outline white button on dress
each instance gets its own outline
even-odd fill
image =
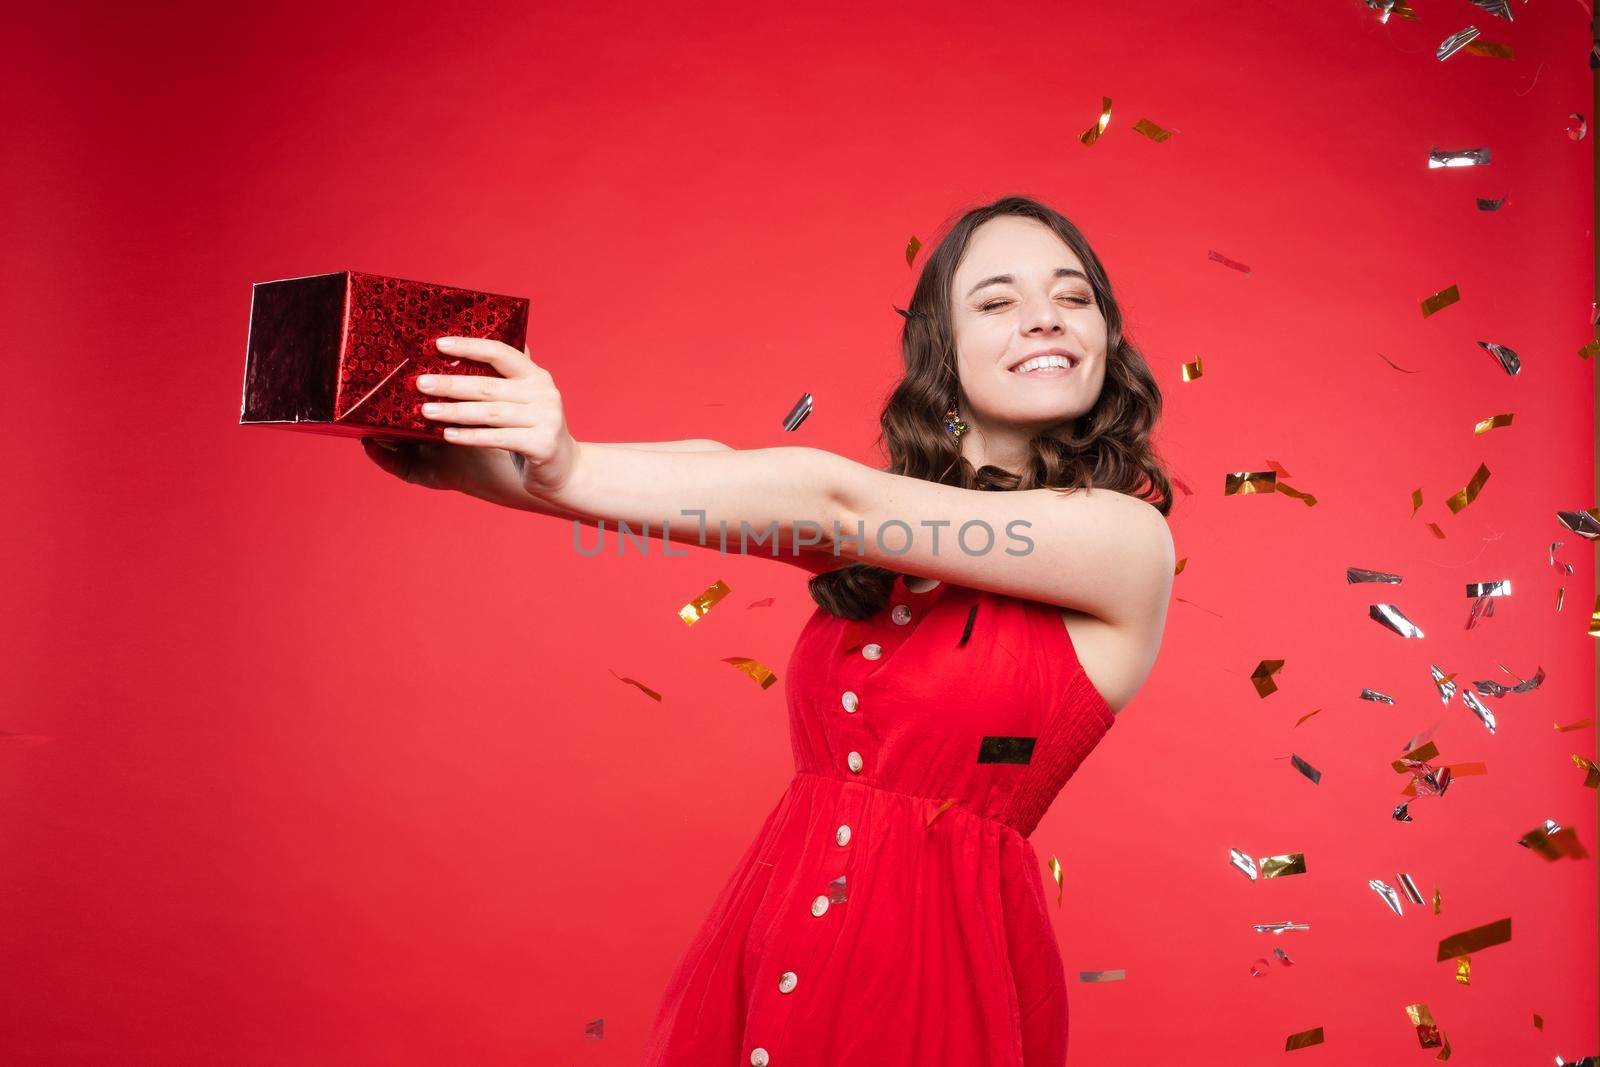
[[[827,895],[819,895],[814,900],[811,906],[811,911],[814,916],[820,916],[824,914],[829,906],[829,899]]]
[[[863,646],[862,653],[865,659],[872,660],[876,660],[880,658],[882,654],[882,649],[881,645],[874,643]]]
[[[763,1048],[758,1047],[752,1050],[750,1057],[750,1062],[753,1067],[768,1067],[769,1063],[769,1057],[767,1051]]]
[[[787,971],[780,977],[778,987],[780,992],[786,994],[792,991],[795,987],[797,983],[797,975],[791,971]]]
[[[854,713],[857,709],[859,705],[859,699],[857,694],[852,691],[845,691],[841,697],[841,702],[844,709],[847,713]]]
[[[851,751],[847,757],[847,764],[852,772],[858,773],[862,770],[863,764],[863,760],[859,752]]]
[[[893,622],[899,625],[905,625],[911,620],[912,612],[909,606],[903,604],[895,606],[891,614]]]
[[[836,841],[838,845],[844,846],[849,843],[851,836],[851,828],[846,824],[838,827],[836,834]]]

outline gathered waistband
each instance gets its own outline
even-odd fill
[[[791,786],[803,778],[833,783],[845,790],[865,790],[901,797],[931,806],[928,816],[931,820],[934,811],[947,800],[956,800],[938,818],[943,818],[957,812],[961,814],[996,824],[1015,834],[1026,843],[1028,835],[1022,833],[1018,826],[1000,817],[982,813],[961,803],[959,799],[946,797],[933,797],[891,789],[872,782],[847,779],[833,775],[810,771],[796,770]]]

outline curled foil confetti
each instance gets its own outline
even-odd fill
[[[1319,713],[1321,709],[1318,708],[1298,719],[1295,724],[1296,728],[1315,715]]]
[[[1432,679],[1441,696],[1442,702],[1447,705],[1455,693],[1457,688],[1456,684],[1452,681],[1454,673],[1447,675],[1436,665],[1429,664]]]
[[[1296,754],[1291,754],[1291,759],[1294,766],[1301,774],[1315,784],[1320,784],[1321,772]]]
[[[1398,15],[1404,19],[1415,20],[1417,16],[1414,10],[1409,7],[1405,0],[1364,0],[1370,9],[1380,12],[1378,22],[1386,24],[1391,13]]]
[[[1564,544],[1560,541],[1556,541],[1551,544],[1549,550],[1549,563],[1552,568],[1560,569],[1567,575],[1573,574],[1573,565],[1564,561],[1558,561],[1555,557],[1555,550]]]
[[[713,607],[732,590],[720,579],[680,609],[679,615],[686,625],[693,625],[706,615]]]
[[[1308,506],[1316,506],[1317,498],[1312,494],[1296,489],[1284,482],[1280,481],[1275,484],[1278,492],[1301,500]]]
[[[1508,22],[1513,20],[1513,15],[1508,0],[1467,0],[1489,13],[1505,18]]]
[[[1485,147],[1451,150],[1443,150],[1436,144],[1431,147],[1428,160],[1428,169],[1436,169],[1446,167],[1464,167],[1489,165],[1491,161],[1490,149]]]
[[[1111,97],[1103,97],[1103,103],[1102,112],[1096,124],[1079,135],[1080,142],[1087,146],[1092,146],[1109,125],[1112,104]]]
[[[1324,1028],[1320,1026],[1311,1029],[1291,1034],[1286,1038],[1285,1051],[1289,1051],[1325,1043]]]
[[[1520,372],[1521,362],[1518,354],[1506,346],[1497,343],[1482,341],[1477,341],[1479,345],[1494,356],[1508,376],[1515,376]]]
[[[801,397],[784,417],[782,425],[785,432],[792,432],[800,427],[813,409],[813,395],[808,392],[802,395]]]
[[[1396,703],[1393,697],[1378,691],[1370,689],[1363,689],[1360,694],[1360,699],[1392,705]]]
[[[1398,895],[1394,889],[1381,880],[1371,879],[1368,884],[1390,908],[1397,915],[1404,915]]]
[[[1586,770],[1586,775],[1582,785],[1587,788],[1595,789],[1600,788],[1600,767],[1593,761],[1574,752],[1572,759],[1575,765]]]
[[[1482,40],[1474,40],[1464,46],[1464,51],[1471,54],[1492,58],[1507,59],[1514,59],[1514,52],[1512,46],[1502,42]]]
[[[1187,382],[1196,380],[1203,376],[1202,358],[1198,357],[1191,363],[1186,363],[1181,365],[1181,371],[1182,381]]]
[[[1273,471],[1259,471],[1255,472],[1243,471],[1226,474],[1224,495],[1245,495],[1275,492],[1277,474]]]
[[[721,662],[729,663],[756,681],[763,690],[770,688],[776,681],[776,676],[770,669],[753,659],[742,657],[726,657]]]
[[[1230,861],[1234,867],[1244,873],[1246,877],[1252,881],[1257,880],[1257,872],[1254,860],[1248,854],[1236,849],[1230,849]]]
[[[1280,947],[1274,947],[1273,954],[1282,962],[1284,966],[1293,966],[1294,964],[1292,960],[1284,949]]]
[[[1469,583],[1466,587],[1466,596],[1476,598],[1507,596],[1511,595],[1512,587],[1510,579],[1500,579],[1492,582],[1480,583]],[[1480,686],[1494,683],[1475,683]]]
[[[1511,940],[1511,918],[1506,918],[1466,930],[1441,940],[1438,947],[1437,962],[1470,954]]]
[[[662,701],[662,695],[646,686],[642,683],[630,677],[618,676],[614,670],[609,672],[623,682],[634,686],[658,702]]]
[[[1147,119],[1142,118],[1135,123],[1133,129],[1137,132],[1146,136],[1152,140],[1159,143],[1167,140],[1172,136],[1172,131],[1163,128]]]
[[[1384,604],[1369,605],[1369,617],[1396,633],[1405,638],[1423,638],[1424,632],[1413,623],[1394,605]]]
[[[917,236],[911,235],[907,244],[905,254],[906,260],[908,267],[912,265],[916,255],[922,246],[922,243]]]
[[[1557,518],[1566,528],[1589,540],[1600,540],[1600,507],[1583,511],[1557,512]]]
[[[1415,1028],[1422,1048],[1432,1048],[1441,1046],[1439,1029],[1435,1022],[1427,1005],[1423,1003],[1406,1005],[1405,1010],[1410,1021]]]
[[[1409,822],[1414,821],[1408,812],[1409,801],[1401,803],[1394,808],[1391,816],[1394,821],[1405,822]]]
[[[1493,212],[1498,211],[1505,201],[1506,197],[1496,198],[1489,198],[1477,197],[1476,202],[1477,210]]]
[[[1277,690],[1275,675],[1282,669],[1285,660],[1261,660],[1252,672],[1251,680],[1259,696],[1264,698]]]
[[[1472,629],[1476,626],[1480,619],[1493,617],[1495,600],[1485,597],[1480,597],[1473,602],[1470,609],[1466,629]]]
[[[1400,575],[1389,573],[1350,567],[1346,570],[1347,584],[1355,584],[1371,582],[1380,582],[1394,584],[1400,584],[1403,580]]]
[[[925,826],[930,826],[947,810],[956,803],[955,798],[945,800],[935,812],[927,820]]]
[[[846,875],[841,875],[829,882],[829,902],[833,904],[842,903],[848,899],[846,888]]]
[[[1475,425],[1473,433],[1477,436],[1488,432],[1493,429],[1512,425],[1513,419],[1513,413],[1502,413],[1480,421]]]
[[[1453,284],[1425,298],[1420,304],[1423,317],[1426,318],[1443,309],[1459,301],[1461,297],[1458,284]]]
[[[1434,915],[1441,914],[1442,896],[1440,891],[1436,888],[1432,899]]]
[[[1303,853],[1293,853],[1275,856],[1265,857],[1260,861],[1261,878],[1285,877],[1307,873],[1306,861]]]
[[[1587,853],[1577,839],[1575,830],[1569,827],[1563,828],[1547,819],[1545,825],[1534,829],[1519,839],[1517,843],[1532,850],[1548,861],[1555,861],[1564,857],[1580,860],[1587,858]]]
[[[1496,718],[1491,710],[1484,705],[1471,690],[1462,690],[1462,701],[1468,708],[1493,735],[1496,731]]]
[[[1208,250],[1208,259],[1245,274],[1251,274],[1251,269],[1248,265],[1232,259],[1213,250]]]
[[[1600,351],[1600,338],[1587,343],[1579,348],[1578,352],[1579,358],[1588,359]]]
[[[1411,877],[1404,873],[1396,873],[1396,879],[1407,898],[1419,906],[1425,904],[1424,900]]]
[[[1586,136],[1587,130],[1587,124],[1585,116],[1580,113],[1571,113],[1567,132],[1569,138],[1574,141],[1582,140]]]
[[[1310,930],[1310,924],[1291,921],[1280,923],[1270,923],[1252,924],[1252,928],[1256,932],[1277,934],[1291,930]]]
[[[1259,958],[1251,964],[1251,975],[1254,977],[1260,977],[1268,974],[1269,965],[1269,961],[1264,958]]]
[[[1474,502],[1489,478],[1491,473],[1485,464],[1481,463],[1470,482],[1461,490],[1447,498],[1446,504],[1453,513],[1458,513]]]
[[[1545,672],[1541,664],[1534,676],[1525,680],[1519,680],[1517,684],[1511,687],[1489,680],[1475,681],[1473,685],[1479,694],[1499,698],[1511,693],[1522,693],[1530,691],[1539,687],[1545,679]]]
[[[600,1018],[586,1024],[584,1038],[603,1039],[604,1035],[604,1019]]]
[[[1061,864],[1053,853],[1048,859],[1048,867],[1054,880],[1058,887],[1058,908],[1061,903],[1064,890],[1064,878]]]
[[[1093,971],[1080,971],[1080,981],[1087,982],[1099,982],[1120,981],[1126,979],[1126,969],[1116,969],[1115,970]]]
[[[1436,57],[1441,61],[1448,58],[1465,45],[1478,37],[1481,32],[1471,25],[1445,39],[1436,50]]]

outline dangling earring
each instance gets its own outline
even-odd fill
[[[947,432],[958,440],[966,432],[968,428],[965,422],[959,418],[956,406],[956,398],[953,394],[950,406],[945,414],[945,427]]]

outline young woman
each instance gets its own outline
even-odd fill
[[[458,338],[441,350],[488,363],[502,376],[438,376],[417,382],[451,443],[366,448],[383,468],[407,480],[592,525],[625,521],[694,544],[778,530],[777,556],[816,572],[808,587],[818,606],[801,631],[785,673],[796,771],[678,963],[645,1044],[648,1067],[1061,1067],[1067,1047],[1067,983],[1030,834],[1064,784],[1142,685],[1158,655],[1174,569],[1170,485],[1150,441],[1162,398],[1146,362],[1127,339],[1105,270],[1077,227],[1045,204],[1009,196],[961,216],[925,261],[901,334],[905,373],[881,416],[890,464],[880,471],[818,449],[790,446],[735,451],[711,440],[605,445],[572,439],[550,373],[502,342]]]

